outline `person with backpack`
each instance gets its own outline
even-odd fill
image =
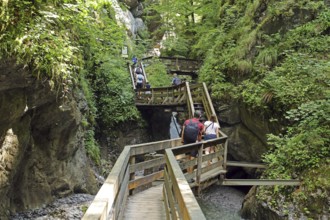
[[[181,84],[181,80],[177,75],[175,72],[173,75],[172,82],[172,86],[180,85]]]
[[[138,96],[139,100],[141,98],[140,95],[140,89],[144,88],[143,87],[145,78],[144,77],[142,73],[141,74],[137,74],[136,77],[136,88],[138,91]]]
[[[139,66],[135,69],[135,73],[138,74],[143,74],[142,68]]]
[[[204,125],[199,121],[200,116],[201,118],[201,114],[199,111],[195,111],[194,113],[194,117],[185,121],[183,125],[181,137],[181,141],[185,146],[185,144],[196,143],[197,140],[198,142],[198,136],[201,135],[204,129]],[[186,153],[188,161],[189,160],[195,158],[198,152],[196,150],[191,152]],[[188,173],[192,173],[193,171],[193,167],[188,167],[187,170]]]
[[[205,132],[204,139],[204,140],[208,140],[218,138],[219,136],[219,132],[220,126],[216,121],[217,116],[214,114],[213,113],[210,117],[210,119],[204,123],[205,129],[204,134]],[[212,146],[210,147],[205,148],[205,154],[215,153],[215,146]],[[211,161],[208,161],[208,165],[212,164],[211,163]]]
[[[145,93],[147,97],[147,100],[150,101],[151,95],[151,86],[149,82],[147,81],[145,85],[146,90],[147,89]]]

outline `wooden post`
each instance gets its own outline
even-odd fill
[[[227,165],[227,161],[228,147],[228,138],[227,138],[224,145],[224,155],[223,159],[224,157],[223,164],[223,169],[226,170]]]
[[[197,168],[196,177],[196,182],[198,186],[198,195],[200,195],[201,190],[200,181],[201,177],[202,165],[203,147],[204,146],[203,144],[199,147],[198,154]]]
[[[135,164],[135,156],[131,156],[130,159],[129,164],[131,165]],[[129,180],[134,180],[135,178],[135,170],[134,172],[130,174]],[[133,195],[133,190],[135,189],[132,189],[129,191],[129,195]]]

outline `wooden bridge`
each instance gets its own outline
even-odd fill
[[[185,58],[175,57],[158,57],[155,59],[159,59],[166,67],[168,73],[176,73],[179,75],[186,75],[191,76],[192,80],[196,80],[198,76],[198,72],[197,72],[201,65],[201,61],[199,60]],[[142,58],[142,62],[146,65],[150,64],[153,60],[156,57],[144,57],[146,58]]]
[[[266,165],[260,164],[227,160],[228,138],[222,131],[219,138],[186,145],[182,145],[181,138],[126,146],[120,155],[106,180],[83,217],[84,220],[97,219],[191,219],[201,220],[206,219],[195,197],[202,190],[215,183],[222,185],[299,185],[299,181],[295,180],[226,179],[227,166],[237,166],[263,169]],[[161,106],[165,106],[174,110],[179,107],[183,108],[191,118],[196,109],[202,110],[208,117],[215,112],[205,83],[191,85],[187,82],[177,86],[151,89],[151,94],[145,94],[146,90],[140,90],[141,99],[136,98],[136,104],[139,108]],[[185,153],[196,149],[199,155],[194,159],[188,161],[185,157]],[[204,149],[210,146],[216,146],[217,152],[205,155]],[[188,167],[194,167],[194,171],[190,173],[186,172]],[[131,69],[129,69],[133,80],[135,80]],[[208,164],[211,159],[214,163]]]

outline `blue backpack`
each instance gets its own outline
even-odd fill
[[[177,77],[175,77],[174,79],[173,77],[172,85],[177,85],[181,84],[181,79]]]
[[[184,131],[184,138],[185,142],[193,143],[196,142],[199,132],[198,122],[194,122],[190,119],[188,124],[185,126]]]

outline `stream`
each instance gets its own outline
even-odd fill
[[[241,205],[243,201],[245,194],[239,190],[233,187],[214,185],[202,191],[201,197],[196,198],[205,215],[208,220],[239,220],[244,219],[239,216],[239,210],[241,209]]]

